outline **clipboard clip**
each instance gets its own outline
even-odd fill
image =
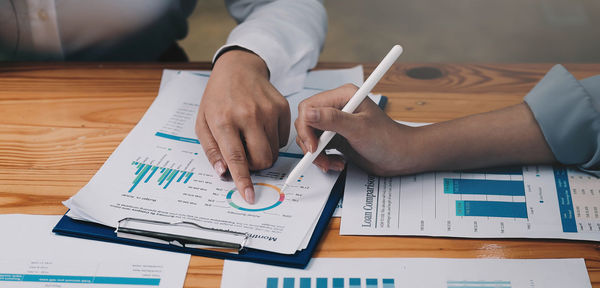
[[[128,217],[118,221],[116,231],[117,237],[173,245],[181,247],[196,249],[202,249],[233,253],[240,253],[244,251],[249,238],[247,233],[206,227],[190,221],[184,221],[168,222]],[[191,234],[204,234],[205,236],[201,237],[181,234],[177,233],[177,229],[187,230]],[[163,226],[160,232],[153,229],[147,229],[153,226]]]

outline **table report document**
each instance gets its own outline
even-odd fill
[[[132,287],[183,287],[190,258],[190,255],[122,245],[55,235],[50,231],[62,216],[22,215],[0,215],[0,226],[3,230],[3,236],[0,240],[0,287],[47,287],[66,288],[89,287],[119,288]]]
[[[363,77],[362,66],[349,69],[310,72],[305,82],[305,88],[297,93],[286,96],[292,113],[291,129],[288,144],[280,150],[278,159],[271,168],[251,173],[256,193],[254,204],[247,204],[237,191],[233,182],[220,179],[208,161],[195,134],[195,121],[202,94],[209,78],[209,71],[164,71],[158,95],[143,117],[89,182],[74,196],[63,203],[70,209],[67,215],[72,218],[117,227],[119,221],[127,217],[166,222],[187,221],[215,230],[244,233],[247,238],[246,247],[286,254],[291,254],[306,248],[332,188],[339,176],[339,172],[324,173],[313,166],[297,179],[294,185],[282,193],[281,189],[286,177],[302,156],[302,152],[295,142],[296,135],[293,123],[297,115],[297,107],[300,101],[324,90],[334,88],[349,82],[361,86]],[[182,232],[173,227],[157,225],[152,232],[176,234],[189,233],[193,237],[235,242],[232,238],[221,233],[189,229]]]
[[[409,235],[490,238],[546,238],[600,241],[600,179],[573,168],[557,166],[538,166],[510,167],[427,173],[393,177],[379,177],[367,174],[355,166],[349,164],[344,197],[340,234],[345,235]]]
[[[258,288],[379,288],[414,287],[457,288],[553,288],[576,287],[581,288],[592,287],[583,259],[454,259],[432,258],[313,258],[306,269],[302,270],[225,260],[221,288],[253,287]]]

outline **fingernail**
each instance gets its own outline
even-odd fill
[[[223,175],[226,171],[226,169],[222,161],[218,160],[214,165],[214,167],[215,171],[220,175],[218,176],[223,176]]]
[[[312,148],[311,144],[306,141],[304,142],[303,142],[305,147],[307,148],[308,152],[312,152],[313,151]]]
[[[327,169],[323,167],[322,169],[321,167],[321,169],[323,173],[327,173],[328,170]]]
[[[308,109],[306,113],[306,117],[308,121],[314,122],[318,122],[320,119],[320,114],[318,110],[316,109]]]
[[[255,197],[254,192],[252,188],[249,187],[245,189],[245,198],[248,203],[253,204],[254,204]]]

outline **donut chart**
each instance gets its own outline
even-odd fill
[[[270,194],[266,196],[272,196],[268,199],[260,200],[253,205],[246,204],[243,200],[239,200],[243,198],[234,192],[238,190],[235,188],[231,189],[227,194],[226,199],[230,206],[238,210],[249,212],[257,212],[269,210],[274,208],[278,206],[283,202],[285,198],[285,194],[282,193],[280,188],[276,186],[270,184],[264,183],[253,183],[255,187],[255,191],[265,194]],[[246,206],[248,207],[243,207],[242,205]]]

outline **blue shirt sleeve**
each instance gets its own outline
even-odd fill
[[[592,77],[579,81],[561,65],[555,65],[543,78],[526,96],[525,100],[539,125],[546,140],[555,157],[560,163],[568,165],[578,165],[581,169],[594,174],[600,177],[600,75]]]

